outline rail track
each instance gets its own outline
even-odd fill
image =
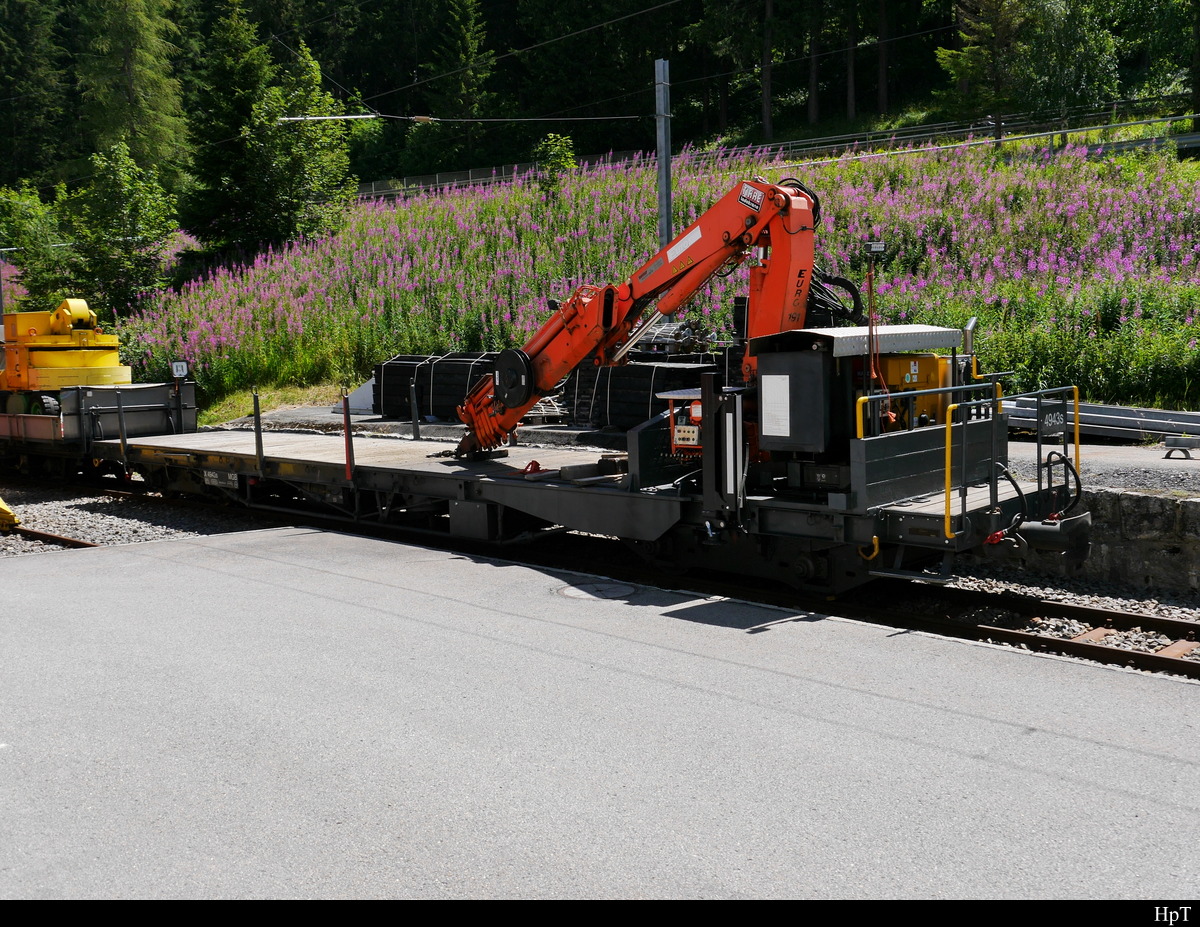
[[[84,548],[102,546],[93,542],[37,530],[18,525],[12,529],[13,533],[28,540],[37,541],[42,543],[55,545],[66,548]]]
[[[926,586],[905,580],[884,580],[831,601],[808,599],[786,588],[750,589],[722,577],[665,577],[636,564],[630,571],[623,568],[605,571],[620,580],[746,600],[938,635],[1001,644],[1041,654],[1054,654],[1110,665],[1200,679],[1200,609],[1189,618],[1162,616],[1140,611],[1073,603],[1013,592],[1000,593],[957,587]]]
[[[1030,595],[992,593],[960,588],[943,588],[922,593],[893,587],[878,599],[895,603],[886,609],[855,603],[835,603],[829,611],[858,619],[918,628],[941,634],[1010,645],[1034,652],[1069,656],[1109,665],[1118,665],[1145,671],[1171,673],[1200,680],[1200,615],[1189,619],[1044,599]]]
[[[1099,663],[1200,679],[1200,610],[1178,609],[1185,617],[1169,617],[1136,611],[1059,601],[1009,591],[1000,593],[967,588],[926,586],[900,580],[882,580],[832,601],[807,598],[784,586],[758,584],[750,588],[729,577],[669,572],[651,566],[615,540],[569,532],[557,533],[553,544],[532,542],[502,546],[453,539],[440,534],[415,535],[411,530],[330,517],[313,512],[249,512],[237,510],[242,523],[249,514],[257,524],[275,526],[288,523],[410,541],[470,555],[502,558],[549,569],[598,573],[615,582],[653,586],[771,605],[809,614],[824,614],[945,636],[1002,644],[1041,654],[1056,654]],[[80,486],[80,492],[118,499],[134,499],[187,512],[203,511],[211,516],[217,507],[198,500],[168,498],[127,485],[120,487]],[[18,525],[14,532],[22,537],[65,548],[101,546],[95,542]]]

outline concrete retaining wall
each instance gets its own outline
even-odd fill
[[[1129,491],[1100,490],[1085,492],[1084,502],[1093,515],[1090,557],[1076,577],[1127,583],[1134,587],[1183,593],[1200,591],[1200,499],[1148,494]]]

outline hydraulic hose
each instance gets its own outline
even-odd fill
[[[801,181],[796,178],[789,177],[779,181],[778,186],[788,186],[798,189],[806,195],[812,202],[813,224],[814,228],[820,223],[821,215],[821,209],[820,200],[816,193]]]
[[[998,461],[994,464],[1013,487],[1017,494],[1020,501],[1020,509],[1017,513],[1008,527],[994,533],[987,538],[985,543],[993,544],[998,543],[1009,535],[1016,532],[1019,527],[1023,524],[1028,514],[1028,504],[1025,494],[1007,466]]]
[[[1075,492],[1070,502],[1058,515],[1062,516],[1068,514],[1079,502],[1082,496],[1081,480],[1077,471],[1067,456],[1057,451],[1050,451],[1043,466],[1052,473],[1051,469],[1057,461],[1061,461],[1073,480],[1075,488]]]
[[[855,325],[863,325],[866,320],[860,292],[855,284],[845,278],[829,275],[818,271],[813,277],[808,298],[810,311],[815,310],[828,313],[832,321],[843,319]],[[834,291],[835,287],[848,293],[852,302],[852,308],[847,306]]]

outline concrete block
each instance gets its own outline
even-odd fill
[[[1120,525],[1121,494],[1119,491],[1105,490],[1085,491],[1081,505],[1084,510],[1092,513],[1093,533],[1094,538],[1102,532],[1118,532]]]
[[[1179,537],[1185,541],[1200,541],[1200,498],[1185,498],[1178,501],[1179,515]]]
[[[1167,497],[1131,492],[1122,492],[1120,496],[1120,534],[1123,540],[1162,540],[1166,537],[1174,537],[1178,535],[1177,517],[1179,508],[1175,499]]]
[[[1189,558],[1182,547],[1177,545],[1145,544],[1142,550],[1140,577],[1135,585],[1176,590],[1188,588]]]
[[[1123,583],[1133,587],[1184,593],[1200,590],[1200,499],[1180,498],[1114,490],[1085,491],[1083,504],[1093,517],[1091,550],[1080,575],[1084,578]]]

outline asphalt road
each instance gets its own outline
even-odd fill
[[[592,578],[311,530],[279,530],[29,556],[0,561],[0,898],[693,897],[888,898],[1127,898],[1152,903],[1193,895],[1200,860],[1200,749],[1197,684],[776,609],[628,586],[613,599],[587,595]]]

